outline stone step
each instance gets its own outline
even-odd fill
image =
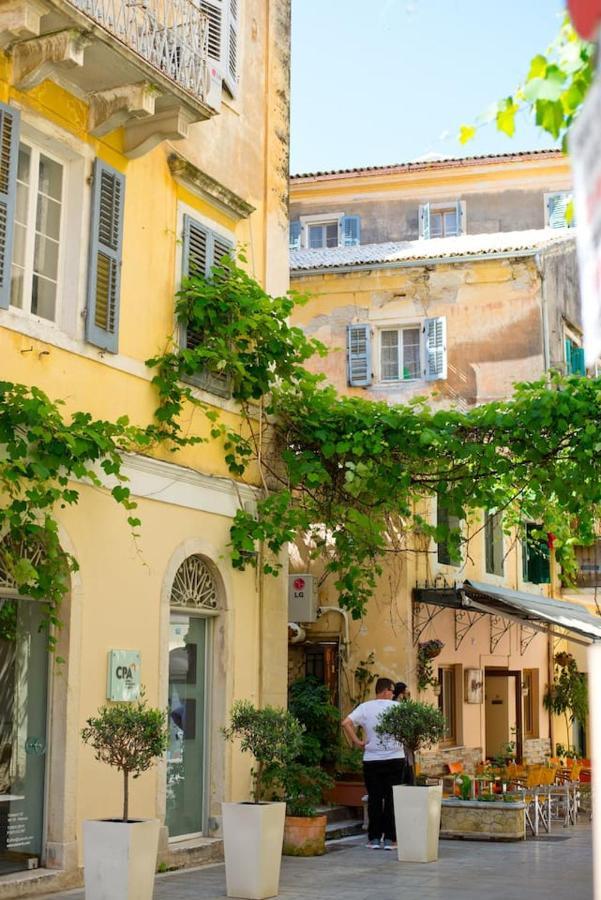
[[[329,823],[342,823],[350,820],[354,820],[361,817],[362,810],[341,805],[334,806],[330,805],[324,806],[317,807],[317,814],[326,816]]]
[[[328,823],[326,827],[326,841],[330,841],[352,836],[363,834],[363,819],[350,819],[345,821]]]

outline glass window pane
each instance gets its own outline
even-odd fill
[[[29,184],[30,178],[31,154],[30,148],[22,144],[19,147],[19,151],[17,173],[17,180],[26,184]]]
[[[57,276],[58,264],[58,250],[59,246],[57,242],[40,234],[36,234],[34,256],[34,272],[44,276],[55,280]]]
[[[322,226],[311,225],[309,228],[309,248],[315,249],[323,247],[323,230]]]
[[[380,336],[381,346],[381,381],[395,381],[399,379],[399,357],[398,334],[398,330],[387,330],[381,332]]]
[[[40,153],[38,191],[60,201],[62,194],[62,166],[58,163]]]
[[[403,329],[403,379],[412,379],[419,378],[420,374],[420,328],[413,329]]]
[[[453,236],[457,235],[457,214],[455,209],[451,211],[446,211],[444,214],[444,232],[445,236]]]
[[[53,321],[55,317],[56,291],[56,283],[47,279],[34,274],[32,284],[32,289],[31,312],[46,319]]]
[[[36,218],[36,230],[56,240],[59,239],[60,230],[61,204],[39,193],[38,200]]]
[[[338,246],[338,223],[334,222],[329,224],[325,226],[326,236],[326,246],[330,248]]]
[[[15,220],[23,225],[26,223],[28,207],[29,194],[29,190],[27,185],[23,183],[17,182]]]
[[[11,288],[10,305],[17,308],[22,308],[23,302],[23,291],[24,273],[22,269],[15,266],[13,266],[11,277]]]
[[[442,214],[438,213],[431,212],[430,217],[430,237],[438,237],[442,236],[443,231],[443,227]]]

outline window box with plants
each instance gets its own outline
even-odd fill
[[[86,900],[152,900],[154,885],[160,823],[158,819],[131,819],[129,811],[130,776],[135,780],[167,751],[168,733],[165,712],[148,707],[142,699],[136,702],[101,707],[96,716],[89,718],[82,732],[82,740],[93,748],[97,760],[107,763],[123,773],[123,810],[121,818],[85,821],[83,826],[84,848],[84,875]]]
[[[278,895],[286,805],[283,801],[268,802],[264,799],[268,794],[269,773],[282,770],[290,765],[300,752],[303,728],[296,718],[286,710],[269,707],[258,709],[247,701],[238,701],[232,706],[229,725],[223,732],[227,741],[239,741],[240,751],[250,753],[255,762],[251,771],[252,783],[252,800],[243,802],[223,802],[222,816],[227,896],[249,900],[264,900]]]
[[[399,861],[422,862],[435,861],[438,857],[438,844],[441,814],[442,784],[433,784],[415,785],[415,759],[417,751],[441,740],[445,730],[445,720],[441,711],[432,705],[412,700],[407,700],[387,709],[381,716],[376,730],[384,739],[391,738],[404,745],[413,780],[412,785],[397,785],[393,787],[395,821],[397,837],[397,853]]]

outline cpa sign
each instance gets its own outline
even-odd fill
[[[139,651],[119,650],[110,650],[108,654],[107,689],[107,699],[115,701],[130,702],[139,698],[141,685],[141,661]]]

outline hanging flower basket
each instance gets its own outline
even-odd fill
[[[418,650],[419,656],[423,659],[434,659],[439,655],[444,647],[444,643],[440,640],[436,639],[432,639],[418,644]]]
[[[572,654],[571,654],[566,651],[563,651],[556,654],[554,658],[556,664],[562,667],[567,667],[573,658]]]

